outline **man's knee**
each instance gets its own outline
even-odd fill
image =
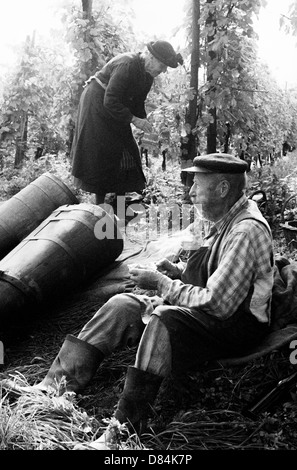
[[[174,318],[177,311],[177,308],[174,306],[168,305],[164,304],[166,305],[160,305],[155,308],[154,313],[161,321],[166,322],[167,319],[170,318]]]
[[[107,302],[101,310],[107,311],[111,316],[115,317],[119,316],[122,322],[126,318],[129,322],[132,318],[136,318],[140,317],[141,308],[141,304],[136,295],[130,294],[121,293],[115,295],[107,301]]]
[[[107,356],[117,348],[137,344],[142,333],[144,326],[140,312],[139,303],[136,298],[128,294],[117,294],[110,299],[100,308],[89,322],[84,326],[79,335],[79,339],[86,341],[95,346]]]
[[[116,294],[109,299],[106,304],[108,304],[111,306],[116,305],[124,305],[127,303],[131,303],[131,299],[128,296],[128,294],[122,293],[118,294]]]

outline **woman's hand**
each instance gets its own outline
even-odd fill
[[[136,127],[148,133],[153,131],[153,127],[149,122],[147,119],[142,119],[135,116],[134,115],[131,122],[136,126],[134,127]]]

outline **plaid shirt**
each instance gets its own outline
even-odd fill
[[[258,285],[255,297],[251,301],[251,311],[263,322],[269,321],[270,309],[270,303],[273,281],[273,268],[272,239],[270,231],[262,223],[252,219],[247,219],[234,224],[220,246],[219,258],[212,268],[205,288],[185,284],[179,280],[172,280],[163,275],[158,284],[158,293],[163,299],[173,305],[194,309],[201,309],[205,312],[218,318],[223,319],[232,315],[247,296],[252,285]],[[206,245],[211,245],[214,238],[218,236],[223,228],[237,216],[247,203],[247,196],[242,196],[222,219],[211,227],[210,234],[205,237]]]

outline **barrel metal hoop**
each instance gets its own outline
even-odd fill
[[[85,227],[87,227],[91,232],[95,232],[94,231],[95,224],[87,221],[82,218],[84,217],[63,218],[63,214],[66,212],[72,212],[73,208],[69,208],[69,210],[63,206],[63,211],[57,209],[53,211],[51,217],[45,220],[32,232],[30,233],[34,235],[39,233],[47,226],[52,222],[61,221],[65,220],[68,221],[72,220],[73,221],[82,223]]]
[[[58,216],[50,220],[49,223],[50,221],[63,220],[69,221],[71,220],[73,221],[82,223],[85,227],[88,227],[91,232],[94,232],[94,223],[91,223],[83,219],[83,217],[79,217],[67,218],[63,219],[63,217],[59,217],[59,214]],[[68,212],[73,212],[71,211],[70,211]]]
[[[63,192],[67,191],[67,194],[72,197],[71,198],[74,204],[75,204],[79,203],[77,199],[70,189],[61,181],[51,175],[47,173],[41,176],[43,176],[55,182],[55,184],[65,191]],[[54,206],[56,205],[49,195],[47,191],[41,186],[35,183],[39,180],[37,179],[36,179],[23,189],[27,189],[30,185],[31,188],[37,188],[40,193],[42,193],[53,205]],[[34,211],[30,205],[25,201],[22,199],[21,191],[15,195],[14,194],[13,199],[18,201],[22,203],[27,209],[33,213],[34,213]]]
[[[82,269],[83,275],[84,278],[86,274],[86,268],[84,263],[78,254],[65,243],[62,240],[50,238],[50,237],[35,236],[33,237],[26,237],[23,241],[23,242],[40,240],[49,241],[56,244],[62,248],[74,261],[79,268]]]
[[[39,293],[34,290],[28,285],[26,285],[21,279],[14,277],[16,276],[11,276],[4,272],[4,271],[0,270],[0,280],[4,280],[3,281],[8,283],[15,287],[28,297],[32,298],[36,301],[37,300],[41,300],[41,298],[40,293]]]
[[[33,182],[32,181],[31,186],[37,188],[40,192],[41,193],[51,202],[53,206],[57,206],[56,205],[49,195],[44,189]],[[24,201],[22,199],[16,198],[17,199],[19,199],[24,205]],[[31,207],[26,205],[28,208],[32,210],[33,209],[29,208]],[[74,204],[75,204],[74,200],[73,203]]]
[[[74,204],[78,204],[78,200],[77,198],[71,189],[61,180],[55,175],[54,175],[50,173],[44,173],[43,176],[51,180],[65,192],[70,196]],[[34,183],[36,180],[33,182]]]
[[[11,227],[2,219],[0,221],[0,225],[3,230],[11,237],[12,242],[17,243],[19,243],[19,238],[15,236],[15,235],[12,231]]]
[[[23,207],[26,207],[26,211],[27,209],[28,211],[31,215],[32,217],[32,213],[34,215],[35,213],[31,206],[25,201],[20,197],[19,198],[18,194],[14,196],[13,195],[13,199],[16,201],[17,201],[22,204]]]

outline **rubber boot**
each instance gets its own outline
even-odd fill
[[[103,353],[94,346],[71,335],[67,335],[65,340],[58,354],[52,364],[45,378],[39,383],[33,386],[20,386],[10,381],[4,381],[3,387],[7,390],[9,389],[16,394],[55,390],[56,395],[60,396],[67,392],[78,392],[84,389],[92,378],[104,357]]]
[[[156,397],[163,379],[162,377],[153,374],[134,367],[130,366],[127,373],[124,389],[117,406],[114,416],[121,424],[126,423],[128,428],[131,432],[135,432],[139,435],[146,430],[148,412]],[[72,450],[118,450],[118,444],[113,431],[108,427],[106,431],[96,440],[90,443],[78,444]]]
[[[154,374],[141,370],[135,367],[130,366],[129,365],[123,392],[118,403],[114,416],[121,424],[125,423],[135,432],[140,435],[145,430],[149,411],[155,400],[162,382],[163,378]]]
[[[88,384],[92,378],[104,357],[103,353],[94,346],[71,335],[67,335],[65,340],[57,356],[51,366],[46,376],[40,384],[46,388],[51,387],[57,390],[61,396],[66,391],[77,392],[75,393],[82,391]],[[65,378],[63,385],[63,378]]]

